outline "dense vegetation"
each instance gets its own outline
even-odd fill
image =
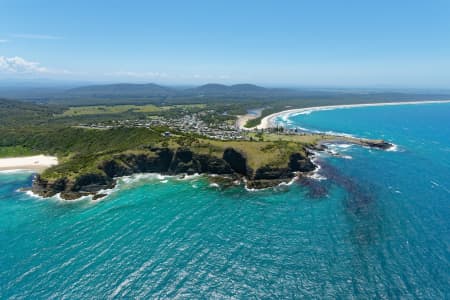
[[[162,140],[161,132],[165,130],[164,128],[156,128],[152,130],[137,128],[120,128],[109,130],[93,130],[69,127],[32,128],[26,127],[22,128],[4,128],[0,129],[0,146],[4,147],[19,146],[34,152],[39,151],[64,157],[71,154],[86,154],[113,151],[120,151],[133,148],[153,142]]]
[[[4,99],[0,99],[0,126],[4,127],[8,127],[21,126],[24,124],[44,124],[48,122],[52,119],[55,114],[62,113],[64,109],[60,107],[45,105],[38,105],[33,103],[16,101],[8,100]]]

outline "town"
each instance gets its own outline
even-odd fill
[[[108,121],[85,124],[79,124],[77,127],[102,130],[121,127],[126,128],[142,128],[163,127],[168,127],[168,131],[164,134],[168,136],[171,134],[170,130],[188,133],[194,133],[208,138],[222,140],[253,140],[256,134],[268,133],[289,134],[295,134],[306,135],[307,133],[298,129],[286,128],[280,126],[264,129],[258,129],[254,128],[250,129],[245,128],[240,128],[235,120],[229,120],[222,122],[211,122],[207,123],[203,118],[206,114],[214,114],[214,111],[209,110],[195,113],[191,113],[183,115],[177,118],[173,117],[151,116],[147,119],[108,120]]]

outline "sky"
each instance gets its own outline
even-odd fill
[[[41,79],[107,82],[153,82],[163,84],[245,83],[252,83],[270,86],[374,87],[450,88],[450,0],[356,0],[236,1],[232,0],[178,1],[90,1],[0,0],[0,80],[23,79]]]

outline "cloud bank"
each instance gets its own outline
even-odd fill
[[[0,72],[7,73],[47,73],[49,72],[47,68],[40,66],[40,63],[28,61],[22,58],[17,56],[11,57],[0,56]]]
[[[69,71],[65,70],[58,70],[50,69],[41,65],[41,64],[37,62],[29,61],[23,58],[18,56],[10,57],[0,56],[0,73],[7,74],[18,74],[16,75],[25,74],[73,74]]]

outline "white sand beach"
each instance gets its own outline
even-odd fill
[[[51,166],[59,164],[57,158],[53,156],[38,155],[36,156],[21,157],[7,158],[0,158],[0,171],[23,170],[29,170],[33,171],[40,172]]]
[[[248,121],[257,117],[258,116],[256,116],[252,114],[247,114],[245,115],[241,115],[237,116],[236,125],[237,128],[242,129],[247,129],[244,127],[247,122]]]
[[[248,121],[256,118],[260,117],[262,112],[265,109],[263,108],[257,108],[259,109],[254,109],[249,111],[247,114],[243,115],[238,115],[237,118],[236,123],[236,127],[242,130],[247,130],[250,128],[246,128],[245,125]]]
[[[262,119],[260,125],[253,128],[262,129],[270,128],[275,126],[275,119],[278,117],[283,116],[283,118],[287,118],[290,116],[301,114],[307,114],[316,111],[327,110],[342,109],[358,107],[386,106],[403,105],[414,105],[425,104],[446,103],[450,103],[450,100],[437,100],[435,101],[431,100],[429,101],[418,101],[396,102],[370,103],[364,104],[335,105],[328,106],[308,107],[306,108],[292,109],[278,112],[267,116]]]

